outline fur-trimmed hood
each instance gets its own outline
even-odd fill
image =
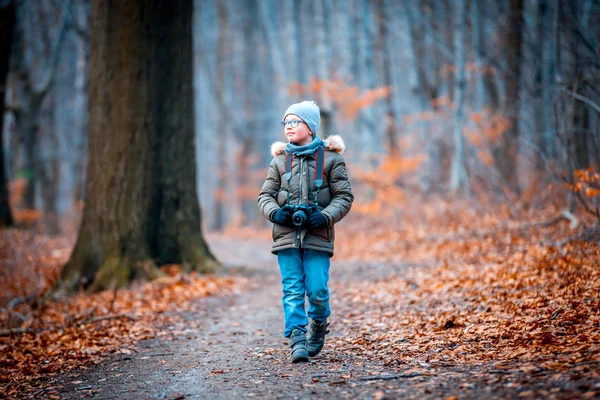
[[[339,153],[343,153],[345,149],[345,144],[341,136],[337,135],[333,135],[328,137],[324,141],[326,146],[326,150],[333,151]],[[271,153],[274,158],[284,153],[287,145],[287,143],[281,142],[279,141],[272,144],[271,149]]]

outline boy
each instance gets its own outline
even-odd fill
[[[317,134],[320,124],[320,109],[314,101],[305,101],[290,105],[281,123],[289,143],[276,142],[270,147],[274,159],[270,162],[269,171],[258,198],[258,206],[264,217],[274,223],[272,235],[274,242],[272,251],[278,258],[283,288],[283,304],[285,319],[284,337],[290,338],[290,357],[292,362],[307,362],[309,356],[314,357],[323,349],[325,335],[329,333],[327,319],[330,315],[328,285],[330,262],[334,247],[334,224],[341,220],[350,210],[353,198],[342,153],[345,147],[341,137],[334,135],[322,141]],[[305,309],[305,294],[308,298],[308,318]],[[308,319],[310,318],[310,334],[306,338]]]

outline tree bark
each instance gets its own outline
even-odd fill
[[[547,139],[548,121],[547,115],[548,103],[546,103],[547,97],[545,93],[551,82],[547,80],[548,76],[545,72],[548,68],[549,61],[546,61],[545,52],[546,47],[545,42],[549,40],[549,33],[547,24],[549,13],[547,1],[543,0],[538,2],[536,10],[536,18],[535,35],[538,45],[532,47],[535,72],[534,76],[533,105],[534,115],[533,122],[534,126],[533,139],[536,146],[536,150],[534,156],[534,164],[537,173],[545,171],[545,161],[549,155]]]
[[[437,110],[438,106],[432,101],[440,95],[441,79],[441,67],[444,63],[441,59],[441,51],[437,48],[431,49],[424,44],[440,39],[433,35],[434,29],[425,21],[426,28],[422,29],[419,26],[418,21],[426,20],[427,16],[419,14],[419,9],[415,10],[413,7],[419,7],[419,5],[412,4],[410,1],[404,0],[403,4],[405,21],[408,28],[410,45],[410,51],[412,56],[416,79],[416,84],[413,88],[413,92],[418,95],[421,101],[421,110],[426,110],[430,109]],[[428,66],[433,70],[431,79],[428,75]],[[433,54],[428,58],[427,49]],[[439,12],[431,19],[440,17]],[[445,43],[438,43],[438,46],[445,46]],[[435,3],[435,6],[439,7],[439,3]]]
[[[244,116],[245,120],[236,135],[240,143],[240,152],[237,183],[239,188],[252,185],[254,181],[251,177],[256,171],[270,162],[270,153],[264,150],[263,144],[269,140],[268,131],[263,129],[259,130],[260,123],[257,111],[257,93],[260,86],[259,74],[260,70],[256,52],[254,48],[257,33],[254,27],[259,19],[256,8],[250,5],[246,16],[243,20],[242,43],[243,49],[241,68],[244,85],[239,94],[243,100]],[[282,33],[289,46],[283,46],[285,58],[289,60],[289,76],[295,77],[298,63],[294,62],[295,52],[294,29],[298,29],[291,21],[295,20],[292,2],[285,2],[286,12],[286,22],[282,28]],[[256,204],[255,197],[241,196],[240,201],[240,210],[244,225],[256,220],[266,223]],[[253,166],[249,161],[253,155],[256,159]],[[259,137],[254,136],[256,132],[260,132]]]
[[[97,1],[93,3],[89,106],[89,140],[85,203],[78,239],[71,258],[62,271],[58,292],[63,293],[83,288],[93,291],[122,285],[136,277],[155,277],[158,273],[156,265],[176,263],[184,265],[184,271],[214,271],[219,265],[205,243],[201,230],[200,211],[196,191],[193,113],[192,56],[192,1],[135,0],[124,2]]]
[[[297,65],[296,70],[296,78],[297,82],[302,83],[306,83],[306,76],[305,67],[303,63],[303,56],[302,52],[303,46],[303,25],[298,21],[302,21],[303,17],[302,16],[303,13],[302,0],[294,0],[294,15],[296,19],[295,28],[295,40],[296,54],[295,61]]]
[[[68,28],[68,16],[71,1],[62,4],[60,9],[59,22],[55,27],[55,31],[51,28],[53,16],[52,6],[44,2],[22,1],[16,3],[17,25],[17,32],[15,56],[18,80],[15,90],[17,94],[16,104],[13,109],[15,121],[24,149],[23,168],[28,179],[24,195],[24,208],[35,209],[38,196],[38,187],[40,179],[40,170],[42,166],[40,154],[40,120],[45,100],[52,89],[55,81],[60,50],[64,42],[65,32]]]
[[[381,49],[383,56],[383,61],[384,83],[386,87],[392,88],[393,84],[392,79],[391,51],[389,44],[389,28],[390,20],[386,17],[389,13],[389,4],[388,0],[379,0],[377,5],[381,42]],[[390,157],[395,158],[399,157],[398,130],[398,124],[395,111],[393,95],[386,96],[386,102],[385,135],[385,139]]]
[[[454,90],[455,97],[453,99],[455,107],[454,130],[454,154],[452,162],[450,185],[450,191],[455,193],[461,190],[466,190],[468,183],[465,162],[464,138],[462,133],[464,118],[464,102],[467,83],[466,81],[465,62],[465,43],[464,39],[465,35],[467,8],[466,0],[455,0],[454,6],[456,7],[457,12],[455,38],[455,64],[456,68]]]
[[[569,33],[567,41],[572,69],[569,74],[570,82],[567,83],[567,92],[583,96],[583,98],[592,98],[594,91],[588,89],[588,85],[586,81],[586,76],[593,59],[597,57],[597,52],[592,54],[587,52],[585,46],[580,43],[580,38],[588,33],[580,31],[585,28],[578,16],[585,13],[580,12],[577,3],[570,3],[565,6],[566,21],[565,28]],[[590,108],[587,104],[583,105],[574,95],[569,94],[569,101],[572,105],[572,118],[569,122],[570,128],[568,134],[572,147],[573,169],[585,169],[593,166],[592,160],[598,158],[596,154],[589,152],[592,145],[592,134]]]
[[[436,94],[432,94],[434,89],[429,83],[423,68],[421,66],[425,64],[422,49],[420,44],[418,41],[421,36],[417,30],[415,13],[412,8],[413,4],[406,0],[403,1],[405,23],[407,28],[410,43],[409,50],[411,54],[415,85],[411,88],[414,95],[418,96],[420,103],[420,110],[426,110],[429,104],[428,100],[436,96]]]
[[[6,88],[7,77],[9,69],[11,48],[14,28],[16,20],[15,8],[14,3],[11,1],[4,6],[0,5],[0,36],[3,40],[0,40],[0,228],[5,228],[13,225],[13,220],[10,208],[9,202],[8,183],[5,169],[4,152],[4,115]]]
[[[364,44],[361,46],[363,50],[361,63],[360,86],[364,90],[371,90],[376,87],[374,61],[374,46],[375,30],[373,18],[373,10],[374,4],[367,0],[363,0],[361,5],[362,7],[363,34],[362,39]],[[362,120],[362,125],[365,135],[366,146],[362,148],[370,152],[377,151],[379,146],[376,142],[377,134],[377,129],[375,121],[375,111],[373,107],[363,107],[359,113],[359,119]]]
[[[212,228],[214,230],[222,230],[226,222],[226,207],[225,203],[227,166],[226,157],[226,146],[229,135],[229,131],[228,122],[229,118],[225,101],[225,94],[227,87],[226,79],[227,73],[227,62],[229,54],[229,40],[228,17],[225,1],[219,1],[217,5],[218,33],[216,56],[216,97],[217,107],[219,111],[217,127],[218,145],[215,170],[217,171],[216,193],[214,207],[214,214]]]
[[[473,51],[474,65],[475,69],[473,74],[474,78],[474,83],[473,108],[477,111],[481,111],[485,104],[485,90],[484,79],[486,72],[484,69],[484,63],[481,54],[483,50],[482,30],[480,5],[476,2],[470,3],[471,36]]]
[[[497,153],[497,163],[502,177],[505,184],[518,193],[519,191],[518,175],[519,129],[519,118],[520,100],[519,96],[521,76],[522,54],[523,10],[523,0],[510,0],[510,4],[507,40],[507,48],[508,52],[507,69],[510,75],[505,78],[505,98],[504,109],[507,114],[510,126],[503,135],[501,141],[501,147]]]
[[[323,81],[327,80],[328,74],[327,41],[325,31],[325,13],[324,11],[325,5],[323,0],[313,0],[314,19],[313,22],[314,26],[313,28],[315,36],[314,50],[315,58],[315,70],[314,77],[319,81]],[[321,90],[314,94],[321,109],[326,110],[331,110],[331,102],[325,90]]]
[[[40,150],[38,156],[42,159],[37,163],[37,173],[40,195],[44,218],[44,232],[49,235],[58,235],[60,232],[60,225],[58,208],[59,196],[60,196],[59,189],[61,178],[64,179],[61,173],[61,161],[65,160],[69,156],[60,157],[65,152],[61,152],[59,135],[63,132],[56,129],[56,114],[51,110],[56,110],[58,101],[55,97],[58,87],[56,87],[48,97],[49,109],[41,112],[40,121],[40,129],[39,146],[36,147]],[[49,129],[44,129],[44,125],[51,128]]]
[[[76,157],[74,162],[75,168],[73,172],[73,181],[72,200],[75,205],[79,204],[84,198],[85,179],[87,155],[88,129],[89,116],[87,110],[87,95],[89,91],[90,34],[91,27],[88,22],[91,11],[91,5],[87,0],[75,1],[73,9],[74,23],[78,38],[78,49],[77,53],[78,63],[81,67],[76,69],[75,79],[76,97],[75,104],[77,104],[76,109],[74,112],[79,118],[77,125],[80,134],[76,136],[76,140],[72,144]]]

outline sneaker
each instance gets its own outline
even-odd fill
[[[310,332],[307,341],[307,345],[308,355],[311,357],[318,355],[321,351],[324,345],[325,337],[330,331],[327,329],[329,325],[326,320],[320,323],[319,323],[311,319],[310,324]]]
[[[292,363],[307,362],[309,357],[307,349],[307,342],[305,333],[296,329],[292,331],[290,339],[290,355]]]

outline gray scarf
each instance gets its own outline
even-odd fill
[[[315,153],[319,146],[325,147],[325,143],[321,140],[319,136],[315,136],[312,142],[308,144],[303,146],[299,146],[291,142],[287,144],[286,148],[286,152],[294,154],[298,156],[302,156],[309,155]]]

